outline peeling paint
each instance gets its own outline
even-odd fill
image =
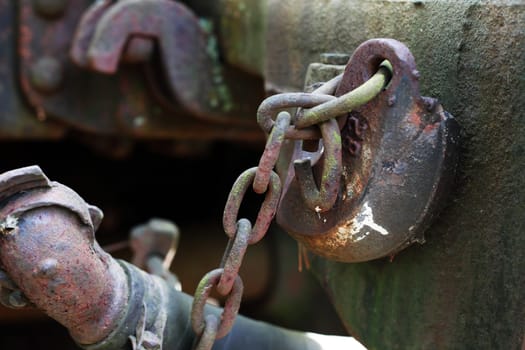
[[[5,219],[4,221],[0,222],[0,234],[6,235],[13,234],[15,229],[17,228],[18,222],[18,218],[14,216],[10,215],[8,215]]]
[[[363,226],[367,226],[373,230],[380,233],[382,235],[388,235],[389,233],[387,229],[380,225],[375,222],[374,219],[372,210],[367,201],[363,206],[362,212],[356,216],[355,221],[353,232],[352,235],[362,230]]]
[[[360,233],[365,226],[379,233],[384,236],[389,234],[388,230],[374,221],[373,212],[367,201],[363,206],[361,212],[352,220],[348,221],[342,226],[338,227],[337,232],[342,235],[347,235],[354,242],[360,241],[370,235],[370,231],[366,231],[365,233],[361,234]]]

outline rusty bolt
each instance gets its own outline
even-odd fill
[[[43,93],[52,93],[56,91],[60,86],[62,82],[63,74],[62,66],[60,62],[56,59],[51,57],[43,57],[35,62],[31,68],[30,76],[32,84],[34,88]]]
[[[346,65],[350,57],[350,55],[341,53],[323,53],[320,55],[320,59],[321,63],[325,64],[336,65]]]
[[[68,0],[33,0],[32,3],[34,11],[40,15],[45,17],[54,18],[61,16],[64,12],[68,3]]]

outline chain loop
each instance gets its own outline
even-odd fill
[[[219,268],[209,272],[203,277],[198,286],[195,293],[192,308],[191,319],[192,327],[195,333],[200,336],[204,332],[205,326],[205,317],[204,315],[206,302],[210,295],[212,290],[218,283],[225,269]],[[216,339],[219,339],[228,334],[232,327],[239,309],[243,291],[243,284],[241,279],[238,275],[234,282],[231,292],[228,294],[218,327]]]
[[[270,174],[270,180],[267,193],[258,214],[256,221],[248,241],[250,245],[258,242],[264,236],[270,225],[276,212],[282,189],[280,178],[273,170]],[[231,239],[237,230],[237,216],[243,199],[248,188],[252,185],[257,171],[257,167],[253,167],[242,173],[236,180],[228,197],[223,216],[223,226],[226,233]]]
[[[264,193],[267,189],[270,181],[271,173],[278,159],[283,141],[285,137],[285,134],[290,125],[291,119],[291,115],[287,112],[284,111],[279,113],[273,126],[267,141],[264,152],[260,159],[253,183],[253,189],[256,193],[260,194]]]
[[[257,120],[261,128],[267,133],[271,131],[275,123],[273,119],[276,113],[287,108],[294,108],[299,107],[308,108],[323,104],[336,98],[331,95],[308,93],[284,93],[282,94],[274,95],[269,97],[262,102],[258,109],[257,116]],[[287,129],[285,136],[289,139],[299,139],[303,140],[308,139],[320,139],[320,134],[317,128],[306,128],[299,130],[293,125]]]
[[[294,120],[294,125],[298,128],[304,128],[321,123],[347,113],[367,103],[377,96],[384,88],[388,82],[392,74],[392,67],[388,61],[384,61],[380,66],[377,72],[367,81],[355,89],[339,97],[315,106],[309,110],[305,110],[298,120]]]
[[[217,316],[211,314],[206,316],[205,317],[205,322],[204,329],[202,334],[196,343],[195,342],[194,350],[209,350],[212,348],[216,338],[217,338],[218,324],[219,322]]]
[[[246,219],[240,219],[237,224],[237,230],[235,235],[232,239],[231,237],[226,250],[221,265],[224,271],[217,286],[218,292],[222,295],[226,295],[231,291],[241,265],[248,246],[248,242],[252,229],[250,221]]]
[[[238,273],[248,245],[257,243],[266,233],[276,212],[282,190],[281,180],[273,170],[279,156],[284,139],[303,140],[319,140],[323,146],[322,173],[319,189],[314,179],[311,159],[305,159],[294,162],[295,172],[302,194],[307,206],[319,213],[333,208],[338,196],[342,172],[342,151],[340,125],[335,118],[341,116],[373,99],[386,85],[392,74],[392,66],[385,60],[379,70],[373,77],[356,89],[338,98],[332,96],[342,78],[341,74],[310,93],[288,93],[271,96],[262,102],[257,113],[257,120],[262,129],[270,134],[258,166],[247,170],[239,176],[232,187],[225,206],[223,217],[224,230],[230,239],[219,269],[212,270],[204,276],[196,290],[192,306],[191,317],[192,328],[199,338],[195,350],[210,350],[215,340],[224,337],[231,329],[239,309],[243,290],[242,281]],[[257,194],[266,193],[253,228],[249,220],[237,218],[242,201],[250,185]],[[206,301],[215,286],[220,294],[227,296],[220,320],[213,314],[204,315]],[[283,110],[289,108],[301,108],[294,118],[287,112]],[[344,119],[340,118],[339,122],[344,123]],[[277,114],[276,121],[272,119]]]

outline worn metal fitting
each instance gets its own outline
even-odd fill
[[[59,89],[63,79],[63,68],[61,63],[56,59],[52,57],[42,57],[35,62],[31,68],[31,84],[40,92],[49,94],[55,92]]]
[[[137,226],[132,229],[130,237],[130,245],[134,252],[132,263],[140,268],[146,269],[148,258],[152,256],[159,256],[164,262],[164,267],[168,269],[175,255],[180,237],[180,232],[178,227],[171,221],[157,218],[153,218],[148,223]]]
[[[130,237],[130,244],[134,254],[132,261],[133,264],[145,270],[166,280],[178,290],[181,290],[181,285],[177,277],[170,272],[170,267],[176,254],[180,236],[179,228],[171,221],[157,218],[153,218],[148,223],[137,226],[132,229]]]
[[[102,213],[98,208],[88,205],[72,190],[58,183],[49,181],[38,167],[33,166],[0,174],[0,265],[27,299],[50,316],[68,328],[75,340],[82,344],[96,342],[107,336],[118,319],[126,301],[125,277],[117,263],[97,245],[94,239],[94,231],[102,218]],[[22,298],[12,299],[10,303],[19,304]]]
[[[295,126],[304,127],[342,116],[345,124],[341,131],[343,143],[341,183],[334,204],[327,210],[311,210],[311,204],[304,195],[305,188],[317,190],[325,175],[319,175],[316,182],[302,178],[308,167],[299,166],[282,181],[286,184],[276,219],[280,225],[310,251],[329,259],[345,262],[360,262],[393,255],[415,242],[424,243],[423,233],[440,208],[453,180],[457,158],[458,126],[454,119],[439,106],[429,104],[429,100],[420,96],[414,58],[406,46],[394,39],[373,39],[362,44],[353,54],[335,94],[338,98],[307,110],[295,120]],[[304,153],[298,143],[293,158],[304,159]],[[313,166],[313,174],[321,174],[323,164]]]

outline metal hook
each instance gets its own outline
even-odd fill
[[[336,202],[339,190],[342,171],[342,151],[340,130],[337,122],[334,118],[324,122],[319,125],[321,132],[324,146],[323,157],[323,165],[319,189],[314,178],[312,166],[310,159],[305,159],[294,161],[295,172],[305,204],[311,209],[318,213],[330,210]]]
[[[211,60],[206,51],[207,45],[206,35],[197,18],[185,5],[167,0],[148,0],[134,1],[124,0],[113,4],[105,2],[91,8],[82,21],[86,28],[77,30],[75,43],[72,48],[71,54],[74,61],[81,65],[86,65],[100,73],[115,74],[119,64],[125,57],[130,56],[135,61],[143,59],[151,53],[153,41],[157,43],[169,90],[174,97],[188,110],[198,116],[210,118],[213,108],[211,104],[213,93],[213,85],[209,80],[213,76]]]

